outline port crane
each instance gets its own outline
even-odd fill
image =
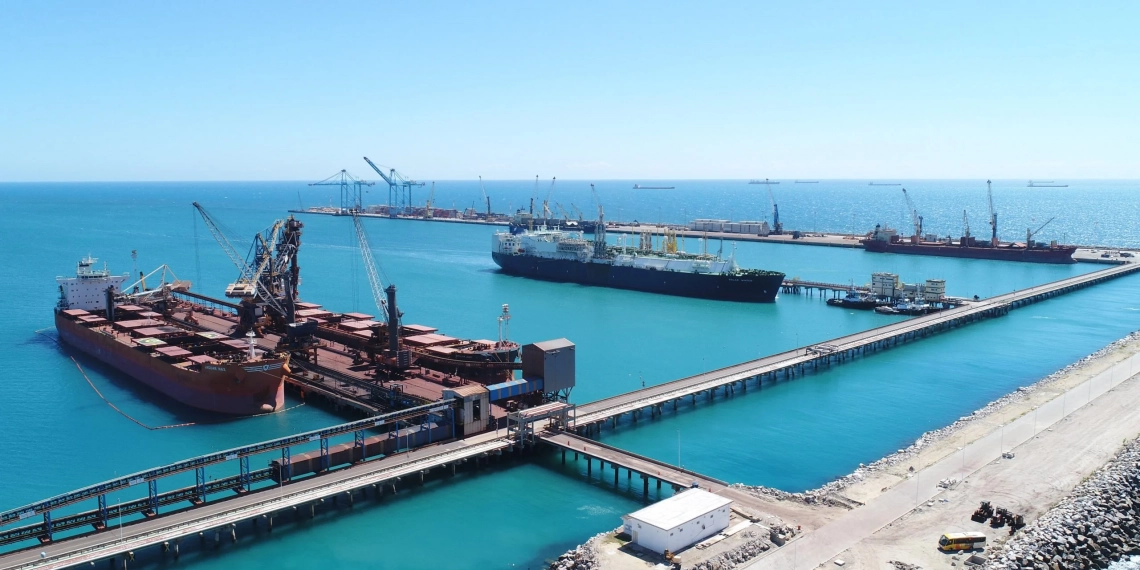
[[[425,205],[425,218],[432,218],[434,213],[434,182],[433,180],[431,187],[428,200]]]
[[[1052,217],[1043,224],[1035,230],[1027,229],[1026,246],[1027,248],[1032,247],[1033,242],[1033,238],[1043,229],[1051,223],[1056,217]]]
[[[385,288],[381,280],[361,217],[355,211],[352,216],[357,239],[374,302],[378,310],[384,315],[387,329],[388,345],[389,356],[396,359],[397,367],[406,367],[410,365],[410,353],[400,350],[399,344],[400,314],[396,305],[396,287],[391,283]],[[378,331],[373,330],[373,339],[378,339]]]
[[[257,319],[264,313],[266,308],[272,308],[275,313],[270,315],[278,325],[288,325],[295,322],[295,303],[298,297],[299,269],[297,258],[303,224],[294,218],[276,221],[267,229],[255,235],[248,254],[244,259],[240,256],[220,223],[198,203],[194,201],[193,205],[201,216],[210,232],[240,273],[238,279],[227,287],[225,296],[242,299],[238,333],[255,328]]]
[[[990,218],[989,222],[991,227],[991,245],[995,247],[999,246],[999,240],[997,234],[997,215],[994,208],[992,192],[991,181],[987,180],[987,185],[988,203]]]
[[[412,198],[411,189],[415,187],[424,187],[426,183],[409,179],[391,167],[387,174],[367,157],[362,157],[369,165],[389,186],[389,192],[388,203],[390,216],[400,213],[407,213],[412,206]]]
[[[967,212],[964,208],[963,212],[963,216],[964,232],[963,241],[968,242],[971,236]],[[966,245],[965,243],[961,245]]]
[[[782,235],[782,225],[779,219],[778,205],[776,204],[769,179],[766,178],[764,181],[773,211],[773,224],[771,234],[776,235]]]
[[[902,189],[902,190],[907,207],[911,217],[914,230],[914,234],[912,237],[912,242],[917,243],[922,240],[923,224],[923,218],[919,215],[915,206],[905,188]]]
[[[376,183],[358,179],[343,169],[321,181],[309,184],[309,186],[338,186],[340,190],[340,213],[344,214],[352,210],[360,210],[362,206],[362,186],[372,186]]]
[[[594,256],[601,258],[607,257],[606,240],[606,231],[604,217],[604,209],[594,184],[592,182],[590,185],[592,195],[597,205],[598,213],[597,226],[595,231],[594,246]]]
[[[537,197],[539,184],[539,176],[536,174],[534,188],[530,201],[529,212],[533,218],[534,210],[534,203]]]
[[[550,219],[552,215],[552,212],[549,207],[549,204],[553,189],[556,181],[556,177],[553,177],[546,198],[543,202],[542,206],[543,210],[543,216],[544,220]]]
[[[479,176],[480,189],[485,200],[486,208],[486,215],[489,219],[492,213],[490,199],[485,190],[481,176]]]
[[[576,215],[578,220],[581,221],[583,220],[584,216],[583,212],[575,205],[572,203],[570,203],[571,208]]]

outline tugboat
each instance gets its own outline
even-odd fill
[[[833,298],[826,301],[827,305],[851,309],[866,310],[874,309],[885,304],[885,301],[880,301],[871,295],[852,288],[851,287],[843,298]]]

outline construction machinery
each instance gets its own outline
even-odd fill
[[[362,206],[362,187],[375,185],[375,183],[357,178],[343,169],[321,181],[309,184],[309,186],[338,186],[340,190],[340,208],[339,212],[342,216],[353,210],[360,210]]]
[[[902,189],[908,212],[910,215],[914,230],[914,234],[912,236],[912,243],[918,243],[921,241],[923,233],[923,218],[919,215],[915,206],[905,188]]]
[[[369,165],[389,186],[388,209],[390,216],[410,213],[412,206],[412,188],[425,186],[426,183],[413,180],[406,177],[391,167],[387,174],[367,157],[362,157]]]

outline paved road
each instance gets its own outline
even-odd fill
[[[129,551],[133,551],[200,532],[207,532],[247,519],[279,511],[378,482],[416,474],[423,470],[508,447],[504,432],[493,432],[373,461],[354,467],[298,481],[280,488],[264,490],[138,522],[123,526],[121,541],[118,528],[68,539],[37,548],[0,555],[0,570],[35,568],[40,569],[56,569],[101,560]]]
[[[1074,387],[1040,408],[1036,414],[1027,414],[965,447],[962,452],[953,454],[917,473],[910,479],[893,487],[865,505],[849,512],[747,566],[750,570],[792,570],[811,569],[826,563],[833,558],[943,491],[938,485],[939,480],[952,477],[964,481],[974,472],[1000,457],[1003,450],[1008,451],[1023,443],[1140,371],[1140,355],[1135,355],[1095,377]]]

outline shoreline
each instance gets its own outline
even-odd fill
[[[852,472],[805,492],[789,492],[769,487],[732,484],[731,488],[766,501],[798,503],[810,508],[841,507],[823,515],[830,522],[849,509],[856,509],[910,478],[912,474],[941,461],[972,443],[989,435],[995,427],[1005,425],[1032,412],[1076,386],[1135,354],[1140,352],[1140,331],[1134,331],[1026,386],[1017,388],[944,427],[922,433],[911,445],[866,465],[862,464]],[[582,555],[610,533],[602,533],[591,538],[559,557],[549,568],[595,569],[604,567],[595,555],[578,561],[575,554]],[[727,568],[745,565],[757,561],[752,558]],[[557,566],[573,559],[577,564],[569,566]],[[958,481],[947,481],[947,487],[955,486]]]

